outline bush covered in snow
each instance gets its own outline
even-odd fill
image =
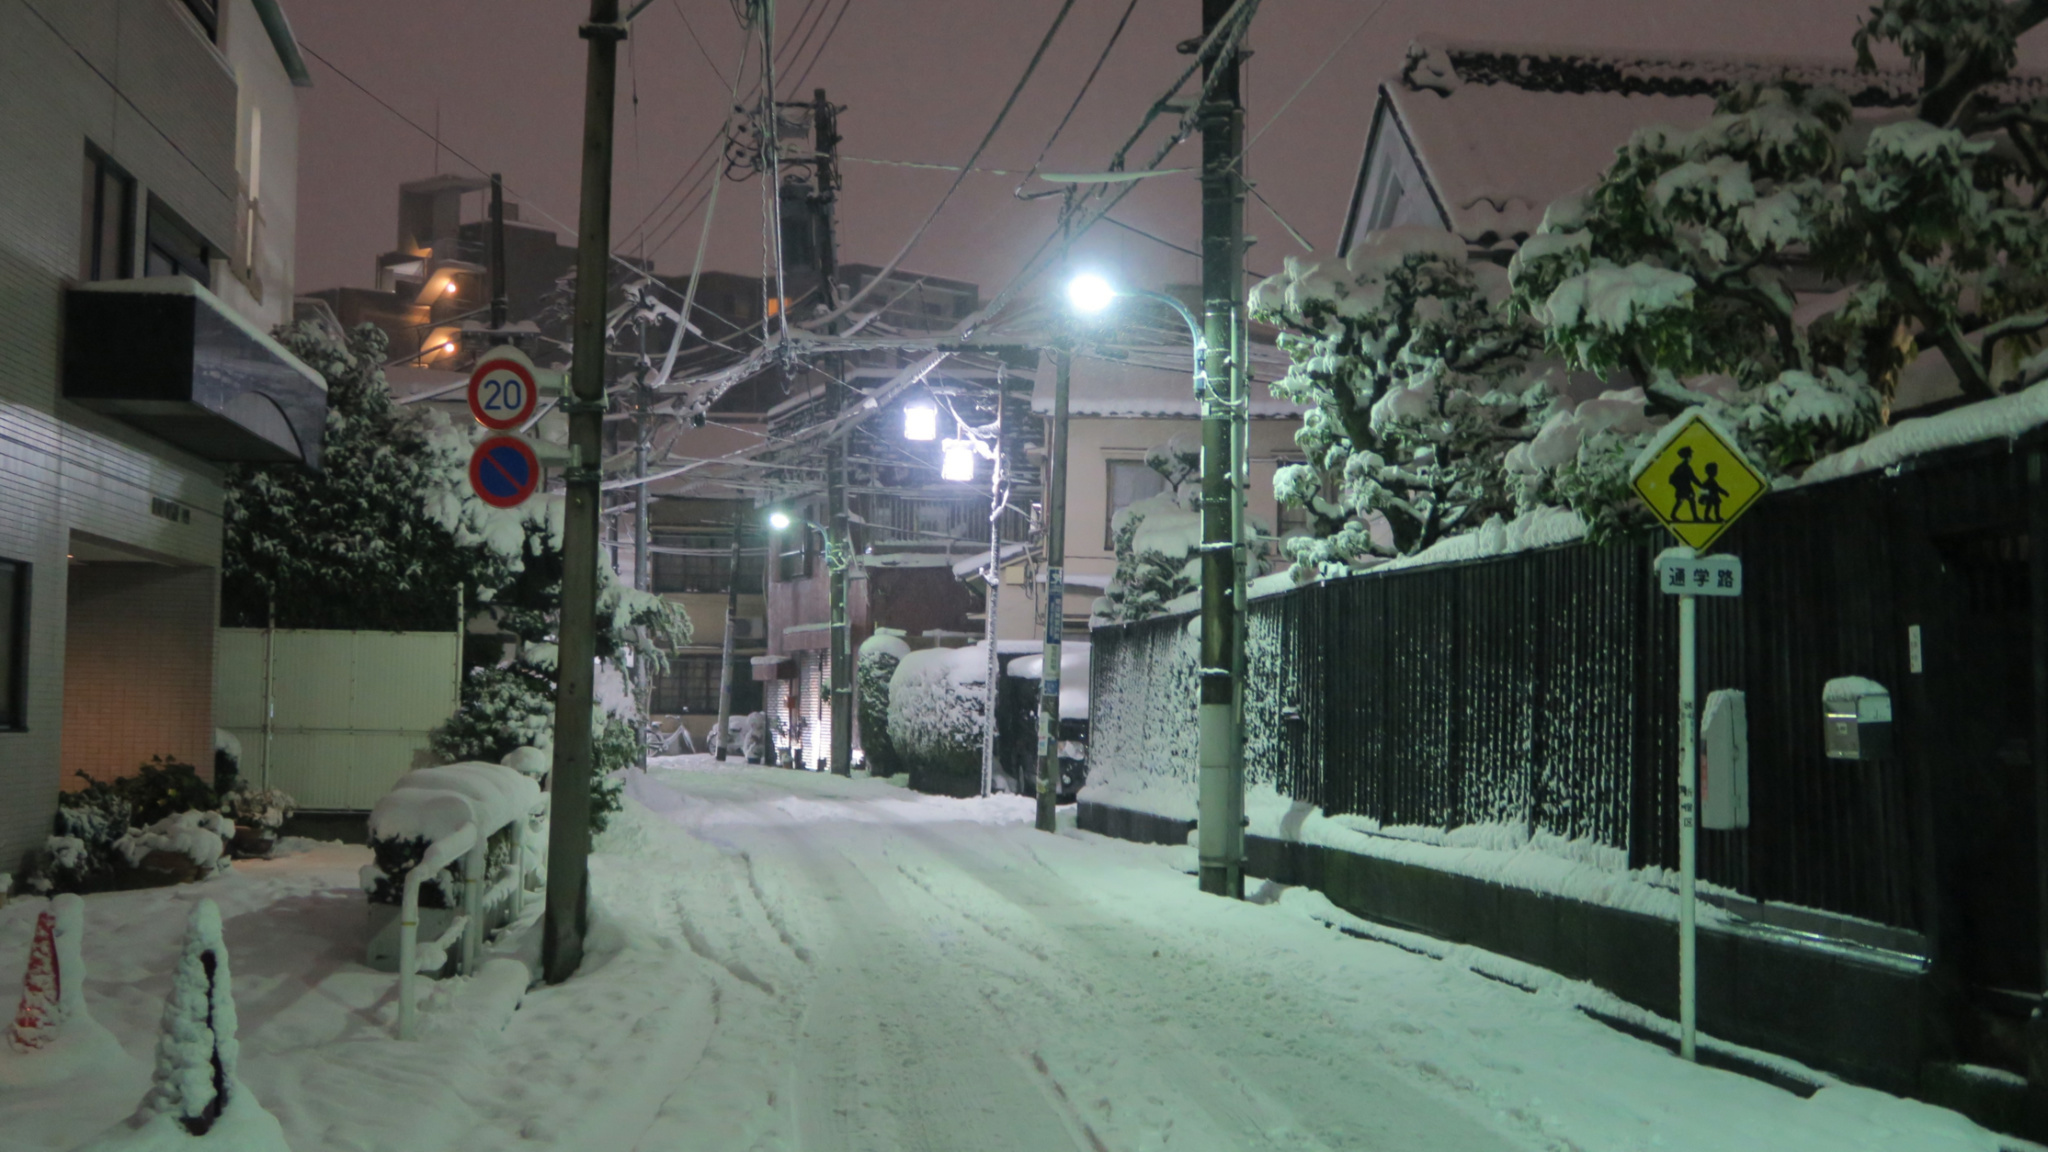
[[[84,892],[149,885],[180,877],[165,872],[141,872],[142,861],[152,851],[164,851],[189,858],[192,871],[205,875],[225,866],[223,837],[233,833],[219,814],[220,798],[191,765],[159,755],[131,775],[103,781],[77,772],[83,787],[61,793],[51,836],[23,879],[24,886],[37,892]]]
[[[891,681],[901,660],[911,652],[901,633],[888,629],[879,629],[859,646],[856,663],[856,695],[861,746],[868,770],[874,776],[893,776],[905,771],[888,732]]]
[[[912,652],[902,657],[890,681],[887,729],[890,743],[910,777],[912,788],[960,796],[979,791],[986,701],[988,651],[985,643],[959,648],[936,648]]]
[[[1275,395],[1311,406],[1295,438],[1308,463],[1281,468],[1274,481],[1281,502],[1308,510],[1313,535],[1287,542],[1288,552],[1309,574],[1342,570],[1365,558],[1411,554],[1515,507],[1501,464],[1507,451],[1529,435],[1532,414],[1547,401],[1547,391],[1529,378],[1530,359],[1542,349],[1536,325],[1510,307],[1506,279],[1496,267],[1470,262],[1462,239],[1444,230],[1403,228],[1367,234],[1340,267],[1286,261],[1285,271],[1255,287],[1251,300],[1252,315],[1283,328],[1279,343],[1292,360],[1288,373],[1272,385]]]

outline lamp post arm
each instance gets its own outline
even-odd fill
[[[1207,343],[1202,323],[1186,305],[1177,298],[1166,293],[1145,289],[1124,289],[1124,294],[1145,298],[1166,304],[1176,312],[1187,326],[1190,333],[1193,347],[1194,385],[1195,394],[1198,399],[1206,397],[1208,393],[1207,366]]]

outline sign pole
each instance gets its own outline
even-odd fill
[[[1678,797],[1680,873],[1679,946],[1679,978],[1681,1057],[1689,1061],[1696,1060],[1697,987],[1696,918],[1696,779],[1698,760],[1696,753],[1696,640],[1697,596],[1684,593],[1679,598],[1678,673]]]

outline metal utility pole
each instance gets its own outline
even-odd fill
[[[733,538],[729,579],[728,602],[726,608],[722,648],[721,676],[717,722],[713,734],[715,760],[722,763],[727,757],[727,738],[734,678],[735,633],[742,557],[742,535],[743,513],[736,512],[733,519]]]
[[[1234,165],[1242,149],[1243,121],[1239,82],[1240,54],[1234,47],[1226,55],[1204,63],[1205,86],[1210,94],[1199,111],[1202,146],[1202,276],[1208,387],[1202,399],[1202,548],[1198,788],[1198,847],[1201,889],[1206,893],[1243,897],[1243,742],[1240,722],[1239,583],[1244,557],[1236,532],[1239,471],[1235,415],[1243,407],[1242,372],[1237,364],[1235,335],[1243,299],[1243,185]],[[1202,0],[1203,32],[1207,37],[1233,8],[1232,0]]]
[[[508,293],[505,248],[503,189],[501,174],[493,173],[491,178],[489,214],[490,212],[489,261],[492,296],[490,307],[490,321],[493,332],[501,337],[508,322]]]
[[[580,966],[588,920],[588,856],[590,844],[590,798],[594,759],[591,723],[595,654],[595,625],[603,419],[614,109],[617,43],[627,35],[616,0],[591,0],[589,21],[578,30],[588,44],[577,280],[574,303],[571,395],[563,405],[569,416],[569,464],[565,474],[564,568],[558,630],[558,658],[547,897],[543,929],[543,978],[551,984],[567,980]]]
[[[1045,549],[1047,588],[1037,751],[1036,828],[1055,833],[1059,760],[1061,666],[1064,623],[1064,560],[1069,398],[1071,353],[1056,352],[1056,373],[1045,489],[1046,534]]]

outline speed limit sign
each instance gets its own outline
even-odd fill
[[[534,370],[530,360],[516,349],[501,346],[486,353],[479,361],[471,374],[468,387],[468,401],[471,412],[478,423],[491,430],[503,431],[518,428],[530,419],[536,408],[538,397]]]

